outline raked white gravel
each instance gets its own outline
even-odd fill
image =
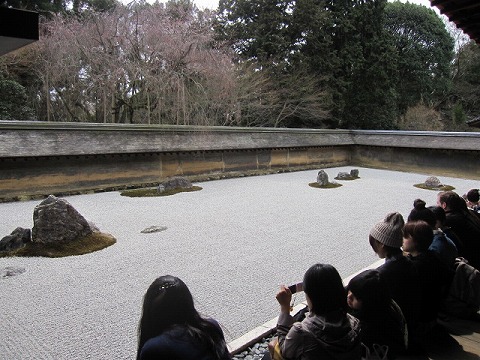
[[[279,285],[300,280],[305,270],[315,262],[332,263],[344,277],[378,260],[368,245],[368,230],[388,212],[397,211],[407,216],[416,197],[434,206],[437,192],[415,188],[413,184],[424,182],[428,175],[359,168],[360,179],[342,182],[342,187],[328,190],[311,188],[307,184],[316,180],[317,170],[197,183],[204,190],[167,197],[141,198],[123,197],[117,192],[65,197],[83,216],[92,221],[104,232],[110,233],[118,239],[115,245],[101,251],[86,255],[55,259],[43,258],[0,258],[0,270],[8,266],[25,267],[27,271],[17,276],[0,278],[0,359],[134,359],[136,351],[137,328],[144,291],[157,276],[171,274],[182,278],[192,291],[198,309],[204,314],[214,317],[223,325],[228,342],[276,316],[278,311],[275,295]],[[7,235],[18,226],[31,229],[33,209],[40,201],[0,203],[0,237]],[[439,177],[443,183],[455,186],[458,193],[462,194],[474,187],[479,187],[479,181]],[[166,226],[168,230],[144,235],[141,230],[153,225]],[[350,171],[353,167],[325,169],[331,181],[341,171]]]

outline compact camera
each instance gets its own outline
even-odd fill
[[[303,291],[303,283],[298,283],[288,286],[288,287],[292,294],[295,294],[297,292]]]

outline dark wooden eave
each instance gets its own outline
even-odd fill
[[[3,7],[0,7],[0,56],[29,44],[39,39],[39,15],[35,12],[16,9]]]
[[[430,0],[431,5],[436,7],[439,9],[440,13],[446,15],[450,21],[455,23],[457,27],[470,36],[470,38],[480,44],[480,0]]]

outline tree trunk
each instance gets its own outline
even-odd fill
[[[46,91],[46,99],[47,117],[47,121],[51,121],[51,106],[50,99],[49,82],[49,78],[48,73],[47,71],[46,78],[46,85],[45,83]]]
[[[147,88],[147,122],[150,126],[151,122],[151,110],[150,97],[150,93]]]
[[[106,123],[107,123],[107,97],[105,91],[103,93],[103,122]]]
[[[181,101],[182,107],[182,113],[183,121],[184,125],[189,125],[189,119],[187,115],[186,105],[185,92],[185,82],[183,78],[182,77],[181,88],[181,93],[182,97]]]

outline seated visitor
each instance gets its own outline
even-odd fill
[[[422,220],[428,223],[431,227],[433,231],[433,240],[429,248],[429,250],[433,251],[438,258],[449,267],[453,267],[455,260],[458,256],[458,252],[455,244],[442,230],[437,227],[437,219],[434,213],[429,209],[425,207],[426,203],[420,199],[416,199],[414,202],[414,207],[411,211],[408,217],[408,222]]]
[[[423,338],[432,330],[436,323],[439,310],[445,298],[450,284],[453,278],[454,272],[438,259],[438,258],[429,248],[433,239],[433,231],[430,225],[423,221],[412,221],[405,224],[404,228],[403,249],[412,261],[417,271],[421,286],[421,300],[419,304],[419,315],[417,331],[417,335]]]
[[[371,247],[380,258],[385,259],[385,263],[377,268],[390,292],[392,298],[400,307],[406,320],[409,337],[409,351],[416,352],[418,345],[415,340],[413,335],[417,325],[419,314],[418,304],[421,298],[421,291],[418,275],[412,261],[404,255],[401,248],[403,241],[403,231],[404,221],[402,215],[397,212],[387,214],[384,220],[375,224],[370,231],[369,240]]]
[[[461,254],[469,263],[469,264],[478,269],[480,266],[480,218],[472,211],[468,209],[466,203],[461,196],[452,191],[446,191],[438,194],[437,199],[437,205],[442,207],[445,211],[446,215],[446,220],[445,224],[451,228],[463,244],[463,250]]]
[[[202,360],[224,360],[231,359],[226,344],[223,333],[219,325],[215,320],[201,317],[194,307],[192,295],[183,281],[176,277],[168,275],[157,278],[150,286],[144,297],[142,313],[138,331],[139,336],[138,343],[137,359],[145,360],[149,359]]]
[[[446,216],[445,211],[442,207],[438,206],[429,206],[428,209],[432,211],[436,219],[436,223],[435,228],[439,229],[451,240],[452,240],[456,247],[457,248],[458,256],[463,256],[463,245],[461,241],[457,235],[453,231],[450,227],[445,225],[446,220]]]
[[[467,207],[472,210],[479,216],[480,216],[480,190],[478,189],[472,189],[468,191],[466,195],[466,199]]]
[[[358,319],[346,313],[347,307],[346,292],[339,274],[332,265],[324,264],[315,264],[306,271],[303,280],[303,287],[310,312],[302,322],[294,322],[290,313],[291,291],[283,285],[275,297],[280,305],[280,314],[277,326],[278,341],[275,347],[285,360],[344,359],[352,360],[361,358],[362,349],[359,335],[360,329]],[[265,354],[264,359],[269,358],[269,354]]]
[[[363,344],[368,347],[371,354],[381,351],[374,344],[383,346],[379,348],[386,352],[388,359],[393,359],[407,351],[408,337],[407,326],[402,312],[400,308],[391,298],[389,290],[380,274],[378,270],[373,269],[364,271],[352,278],[347,286],[347,302],[350,308],[350,313],[360,320],[360,324],[361,328],[360,337]]]

